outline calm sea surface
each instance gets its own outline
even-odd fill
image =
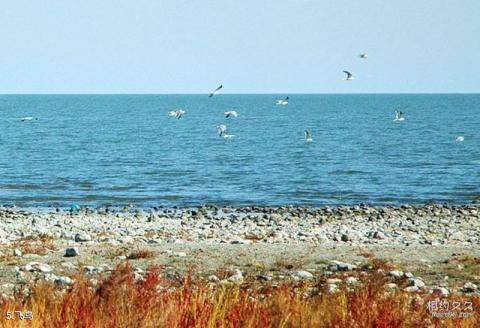
[[[292,204],[315,205],[368,203],[381,204],[425,203],[429,201],[455,203],[468,203],[480,200],[480,95],[291,95],[288,106],[276,106],[275,101],[284,95],[222,95],[212,98],[202,95],[0,95],[0,204],[14,204],[25,207],[32,206],[68,205],[74,202],[87,205],[122,205],[131,203],[140,206],[184,206],[208,203],[238,205],[267,204],[271,205]],[[227,124],[229,133],[236,136],[229,140],[218,137],[216,125]],[[187,113],[179,120],[168,116],[168,111],[183,108]],[[405,122],[393,122],[396,107],[405,112]],[[239,117],[226,119],[223,114],[226,110],[237,110]],[[312,131],[313,143],[305,143],[304,129]],[[30,116],[39,119],[23,123],[20,118]],[[458,135],[465,136],[464,142],[454,142]]]

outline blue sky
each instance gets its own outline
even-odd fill
[[[194,0],[67,0],[2,0],[0,8],[0,93],[208,93],[219,84],[223,84],[226,93],[321,93],[480,92],[480,20],[480,0],[404,0],[400,1],[346,0],[329,1],[317,0],[212,0],[208,1]],[[352,71],[356,77],[354,81],[342,81],[344,69]],[[357,57],[362,51],[369,54],[368,60],[361,60]]]

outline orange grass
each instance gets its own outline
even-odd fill
[[[110,276],[101,278],[94,289],[84,275],[77,276],[75,285],[65,292],[50,284],[40,283],[33,287],[30,296],[16,295],[13,300],[6,300],[0,305],[1,313],[18,310],[31,310],[34,316],[33,321],[0,320],[2,327],[106,327],[110,328],[131,327],[285,327],[353,327],[357,328],[423,327],[480,327],[477,311],[470,318],[441,320],[432,317],[425,303],[431,299],[432,295],[410,295],[402,292],[386,293],[383,285],[387,280],[383,276],[361,277],[363,286],[349,292],[343,285],[338,293],[332,294],[326,293],[320,280],[309,284],[285,283],[275,288],[262,285],[252,281],[239,285],[215,285],[207,283],[202,279],[195,280],[189,274],[182,283],[163,279],[157,267],[150,267],[143,281],[135,282],[132,269],[128,264],[117,267]],[[448,300],[471,301],[475,311],[480,307],[480,298],[455,295]],[[313,287],[321,289],[318,295],[309,297],[307,291]]]
[[[127,258],[131,260],[142,259],[150,259],[154,257],[155,257],[155,253],[152,251],[141,249],[142,250],[137,250],[130,253],[127,257]]]
[[[28,236],[20,239],[14,242],[12,248],[18,248],[25,254],[35,254],[43,256],[49,251],[57,249],[54,243],[54,238],[50,236],[44,234],[37,236]]]

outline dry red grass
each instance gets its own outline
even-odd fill
[[[428,300],[432,299],[432,295],[412,295],[401,292],[387,293],[383,286],[385,279],[379,276],[362,278],[363,286],[349,292],[345,285],[334,295],[323,291],[320,282],[309,284],[299,284],[286,283],[276,288],[263,286],[252,281],[239,285],[212,285],[201,280],[195,281],[189,276],[181,283],[164,280],[158,268],[150,268],[143,281],[134,281],[132,268],[127,264],[117,268],[111,276],[101,279],[94,289],[83,275],[78,276],[73,287],[64,293],[51,284],[42,283],[35,285],[29,298],[18,295],[12,300],[5,301],[0,305],[1,313],[18,310],[31,310],[34,316],[33,321],[1,320],[2,327],[103,327],[107,328],[136,327],[317,327],[361,328],[420,327],[480,327],[480,322],[477,311],[480,306],[479,297],[450,296],[449,301],[472,302],[474,311],[470,318],[441,320],[432,317],[426,306]],[[309,287],[320,287],[320,293],[314,296],[308,296]]]
[[[126,257],[131,260],[144,259],[150,259],[155,257],[155,253],[153,251],[141,249],[132,252]]]

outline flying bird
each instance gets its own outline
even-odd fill
[[[307,142],[308,143],[313,141],[312,135],[311,134],[309,130],[306,130],[304,131],[305,135],[305,142]]]
[[[215,89],[209,96],[210,97],[212,97],[218,95],[220,91],[223,87],[223,85],[221,85]]]
[[[399,111],[395,110],[395,117],[394,121],[403,121],[405,120],[404,113],[401,111]]]
[[[359,58],[363,59],[367,59],[368,57],[367,53],[361,53],[359,56]]]
[[[346,74],[346,76],[344,80],[350,81],[348,80],[353,80],[353,74],[348,71],[344,71],[346,70],[342,71]]]
[[[289,97],[287,96],[286,98],[277,100],[276,103],[278,105],[287,105],[289,101]]]
[[[221,124],[217,126],[217,129],[219,136],[224,138],[225,139],[229,139],[234,137],[234,135],[228,134],[227,130],[227,126],[225,124]]]
[[[178,119],[180,119],[186,112],[183,110],[177,110],[175,111],[170,111],[168,114],[169,116],[174,117]]]
[[[457,136],[455,140],[457,142],[463,142],[464,140],[464,136]]]
[[[233,117],[237,117],[238,115],[239,114],[235,111],[228,111],[224,113],[226,118]]]
[[[219,136],[223,136],[226,132],[227,130],[227,126],[225,124],[221,124],[216,127],[218,132]]]

